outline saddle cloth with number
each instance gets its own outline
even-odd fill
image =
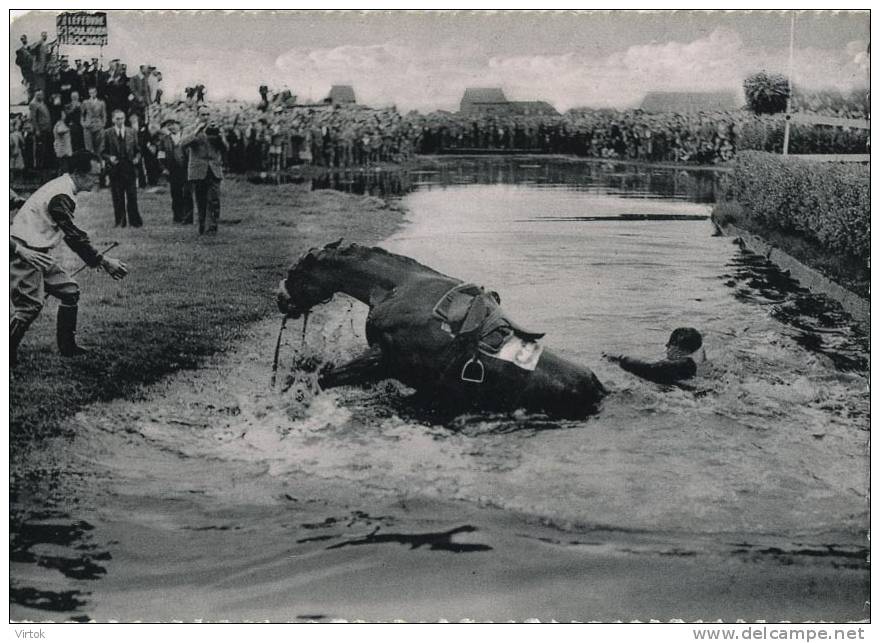
[[[526,330],[506,317],[500,306],[498,294],[471,283],[463,283],[451,289],[438,301],[433,310],[433,315],[441,321],[441,327],[453,337],[472,336],[479,350],[488,355],[511,361],[529,370],[534,370],[520,363],[524,360],[527,365],[536,362],[541,350],[535,343],[545,334]],[[524,359],[513,359],[519,355]]]

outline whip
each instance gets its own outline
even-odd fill
[[[114,248],[121,244],[118,242],[113,242],[103,250],[100,254],[104,255]],[[69,275],[72,279],[74,277],[89,266],[85,264]],[[44,301],[48,299],[50,293],[46,292],[44,297]]]
[[[99,253],[102,255],[109,253],[111,250],[120,245],[119,242],[115,241],[106,248]],[[74,277],[88,267],[88,264],[82,266],[69,276]]]

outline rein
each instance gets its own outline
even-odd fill
[[[284,332],[288,318],[287,315],[283,315],[282,321],[275,348],[270,386],[273,390],[276,385],[278,365],[283,332]],[[295,356],[302,352],[306,337],[307,327],[309,316],[309,312],[303,313],[303,320],[300,345],[295,352]]]
[[[282,316],[282,320],[277,339],[274,352],[274,356],[272,368],[272,373],[270,383],[270,387],[274,389],[276,384],[277,371],[278,367],[280,350],[283,332],[284,332],[288,318],[286,314]]]

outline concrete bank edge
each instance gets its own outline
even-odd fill
[[[817,271],[805,265],[787,253],[768,243],[760,237],[748,231],[731,224],[726,224],[718,227],[725,236],[740,237],[748,249],[764,256],[780,268],[787,271],[803,286],[814,292],[823,294],[837,301],[851,317],[866,328],[870,328],[870,301],[862,298],[829,279]]]

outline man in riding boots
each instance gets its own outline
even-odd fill
[[[58,245],[62,239],[90,267],[100,267],[117,281],[128,275],[128,269],[121,261],[100,255],[93,247],[87,234],[76,226],[73,221],[77,193],[89,191],[95,186],[100,174],[100,163],[97,156],[84,150],[74,154],[71,160],[71,171],[43,185],[26,200],[14,217],[10,229],[11,244],[10,263],[10,288],[13,313],[10,323],[10,357],[13,368],[17,360],[17,349],[27,329],[42,309],[46,292],[60,300],[57,321],[57,342],[60,353],[67,358],[87,352],[76,344],[76,333],[79,287],[52,256],[44,254],[42,258],[27,250],[45,253]]]

